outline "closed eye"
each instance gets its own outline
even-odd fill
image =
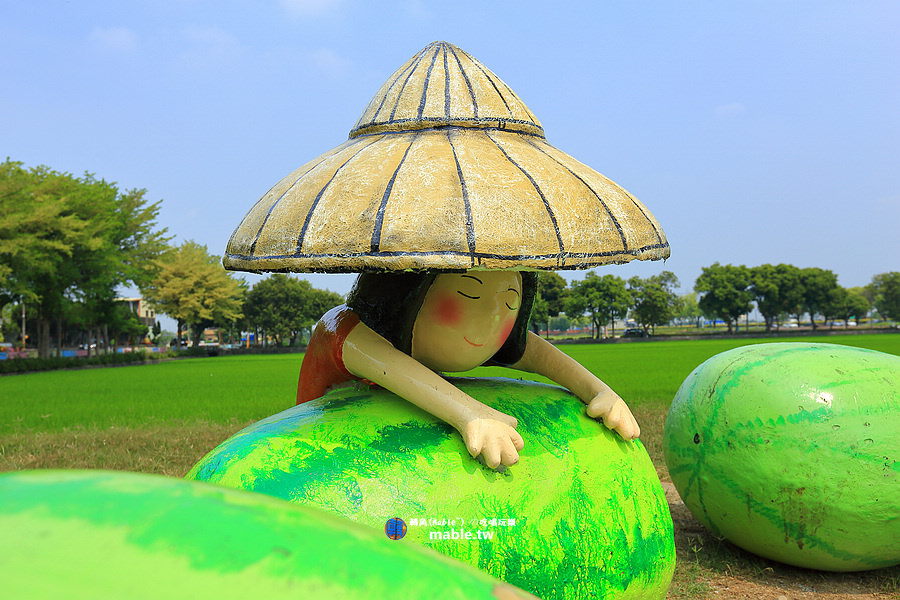
[[[512,310],[516,310],[519,306],[518,302],[514,301],[515,306],[511,306],[509,302],[505,303],[508,309]],[[516,289],[511,287],[506,291],[510,291],[515,293],[516,295],[516,300],[518,300],[519,295],[519,291]]]
[[[479,284],[483,285],[483,281],[479,278],[475,276],[467,274],[464,274],[460,277],[470,279],[475,281]],[[470,295],[458,290],[458,293],[463,296],[470,299],[480,299],[480,296]]]

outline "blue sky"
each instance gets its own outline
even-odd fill
[[[647,277],[667,268],[680,277],[682,293],[690,290],[702,267],[714,262],[751,265],[782,262],[833,270],[844,287],[864,285],[876,274],[900,268],[900,3],[891,1],[625,2],[398,1],[324,0],[218,1],[71,1],[0,0],[0,156],[79,175],[87,171],[126,188],[146,188],[150,199],[163,201],[159,221],[179,241],[193,238],[220,256],[231,232],[258,197],[289,172],[343,141],[370,99],[393,71],[431,41],[446,40],[466,50],[507,82],[542,121],[548,141],[614,180],[644,202],[664,227],[673,252],[669,261],[610,266],[598,272]],[[314,285],[346,293],[353,276],[311,275]],[[584,271],[562,272],[567,279],[582,278]]]

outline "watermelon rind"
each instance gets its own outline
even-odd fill
[[[797,342],[749,345],[718,354],[697,367],[680,386],[667,415],[663,442],[666,462],[674,485],[693,515],[712,532],[757,555],[791,565],[827,571],[872,570],[900,563],[900,356],[834,344]]]
[[[0,475],[0,568],[4,600],[85,599],[245,599],[249,598],[329,600],[333,599],[534,598],[465,564],[429,550],[395,542],[364,527],[311,507],[299,506],[267,496],[156,475],[98,471],[31,471]]]
[[[671,514],[656,471],[640,441],[625,441],[585,414],[583,403],[560,387],[503,378],[456,378],[451,381],[474,398],[518,419],[518,430],[525,442],[518,464],[495,470],[470,457],[460,436],[451,427],[386,390],[357,385],[333,390],[323,397],[262,420],[227,439],[193,467],[187,478],[268,494],[300,504],[317,506],[382,531],[388,518],[399,517],[409,523],[408,533],[399,543],[422,545],[470,564],[502,580],[543,598],[664,598],[674,570],[675,555]],[[463,539],[465,531],[483,539]],[[446,539],[455,529],[460,537]]]

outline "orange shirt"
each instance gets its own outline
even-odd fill
[[[301,366],[297,396],[297,404],[309,401],[324,395],[327,390],[334,385],[359,378],[352,374],[345,368],[342,357],[342,348],[347,335],[361,320],[347,305],[340,305],[328,311],[317,323],[312,334]]]

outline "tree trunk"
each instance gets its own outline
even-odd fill
[[[62,356],[61,354],[64,336],[63,321],[60,313],[57,317],[56,329],[57,337],[56,357],[59,358]]]
[[[48,358],[50,354],[50,319],[41,315],[38,322],[38,356],[41,358]]]
[[[192,339],[192,347],[197,348],[199,347],[202,335],[202,329],[197,328],[196,330],[192,332],[191,341]]]

